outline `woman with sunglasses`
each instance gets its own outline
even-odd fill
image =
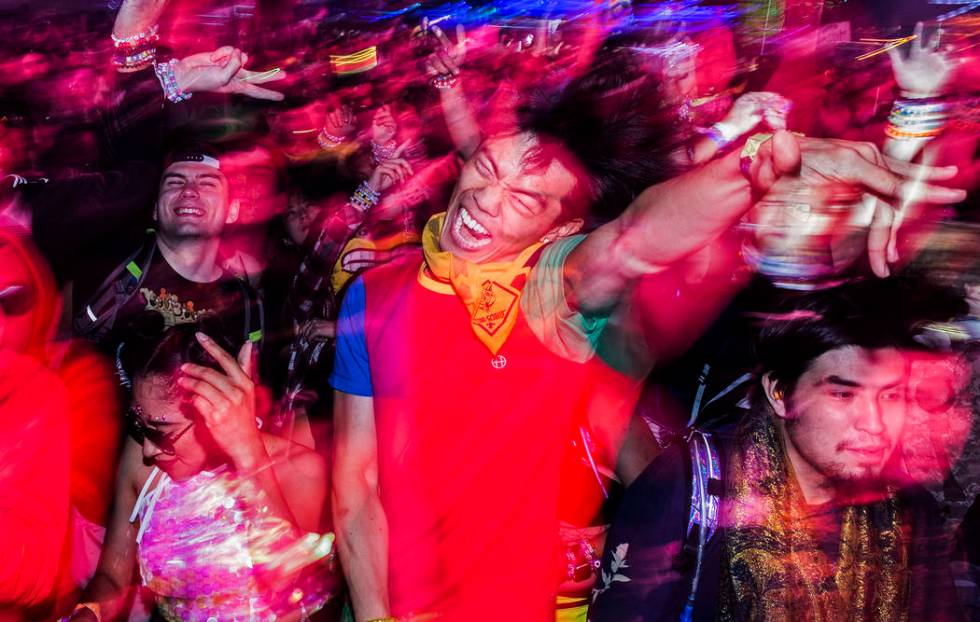
[[[255,385],[251,378],[254,360],[250,342],[240,348],[237,360],[221,345],[191,325],[172,327],[156,343],[127,342],[119,356],[120,372],[131,380],[133,401],[127,416],[130,433],[120,465],[113,513],[98,569],[70,620],[124,620],[137,567],[145,590],[151,593],[159,620],[303,620],[324,605],[331,586],[326,562],[332,547],[332,534],[320,536],[327,487],[325,461],[314,452],[260,431],[256,422]]]

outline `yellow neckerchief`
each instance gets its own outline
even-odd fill
[[[539,242],[527,247],[514,261],[477,264],[455,257],[451,253],[441,250],[439,241],[446,215],[444,211],[432,217],[423,229],[422,244],[425,262],[419,274],[419,282],[426,288],[439,293],[457,295],[467,307],[471,318],[471,327],[478,338],[494,355],[500,350],[516,323],[520,309],[519,302],[523,282],[515,287],[515,281],[522,275],[526,278],[531,268],[525,264],[543,244]]]

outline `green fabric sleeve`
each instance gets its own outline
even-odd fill
[[[564,278],[564,263],[570,252],[586,238],[583,234],[560,239],[544,249],[537,264],[532,268],[521,297],[521,305],[524,316],[535,336],[553,353],[576,362],[585,362],[595,354],[598,342],[608,321],[608,316],[586,316],[569,308],[565,295]]]

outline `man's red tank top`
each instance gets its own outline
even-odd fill
[[[561,457],[573,422],[597,404],[627,413],[632,405],[622,394],[624,380],[596,362],[582,364],[562,359],[540,344],[522,315],[496,358],[473,334],[466,307],[456,296],[433,292],[418,283],[421,254],[365,272],[365,333],[374,393],[381,493],[389,525],[389,591],[394,615],[437,612],[443,620],[553,620],[556,590],[562,570],[558,555],[557,512]]]

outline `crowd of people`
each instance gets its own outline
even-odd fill
[[[882,19],[872,2],[420,2],[115,0],[99,12],[24,6],[0,24],[0,416],[0,620],[254,621],[859,621],[980,620],[980,435],[974,426],[980,337],[980,164],[980,61],[973,10],[911,5]]]

